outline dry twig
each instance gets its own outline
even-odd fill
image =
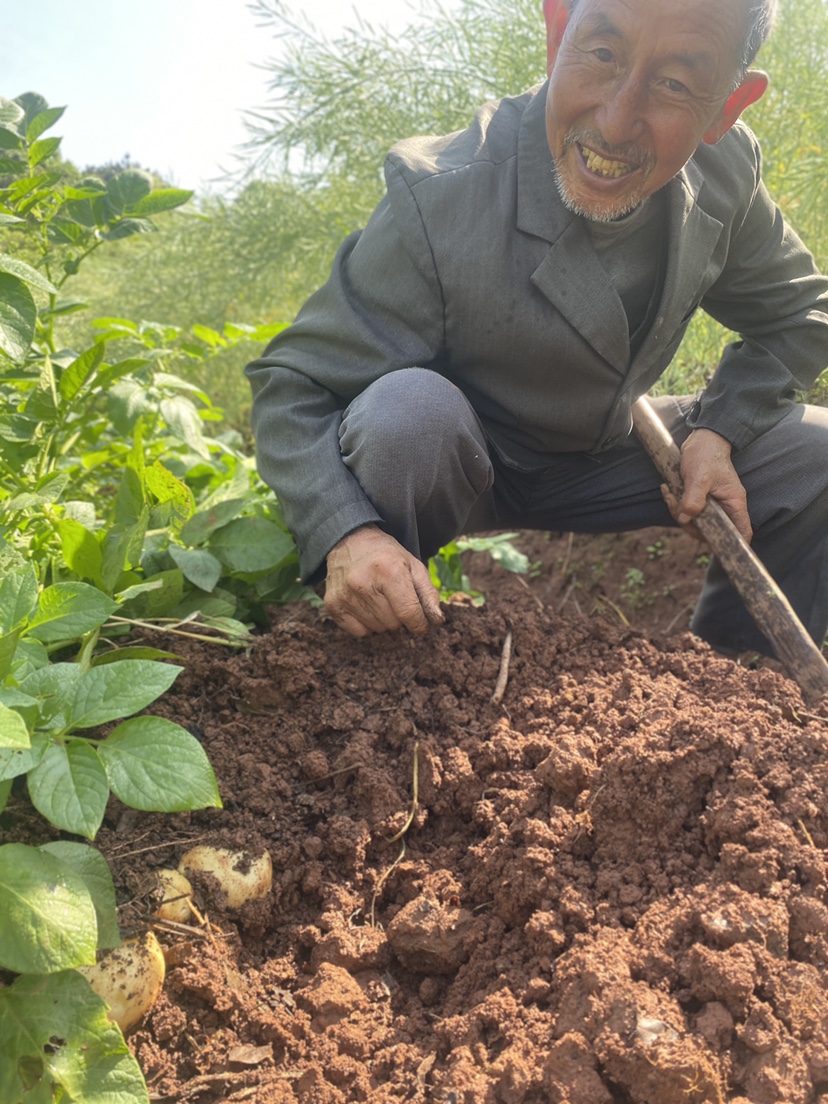
[[[510,629],[506,635],[503,646],[500,667],[495,687],[490,700],[492,704],[499,705],[504,696],[508,680],[512,646],[512,633]]]

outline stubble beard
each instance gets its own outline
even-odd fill
[[[648,152],[631,146],[607,148],[598,132],[578,129],[568,132],[564,140],[560,159],[553,157],[553,176],[561,199],[565,207],[577,215],[596,222],[610,222],[620,219],[634,211],[642,202],[644,185],[654,166],[653,160]],[[600,149],[608,159],[615,159],[636,165],[642,170],[641,182],[630,192],[616,200],[580,197],[570,185],[565,172],[559,168],[558,161],[562,164],[570,150],[579,145],[586,145],[594,149]],[[576,149],[573,156],[581,156]]]

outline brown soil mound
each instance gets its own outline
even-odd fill
[[[607,545],[549,543],[544,573],[528,583],[489,572],[485,608],[449,607],[446,626],[423,640],[402,636],[354,642],[307,605],[285,608],[247,656],[192,650],[187,669],[158,708],[201,737],[219,778],[225,809],[166,817],[135,813],[113,803],[98,842],[113,867],[127,923],[146,909],[138,891],[148,870],[175,863],[195,838],[273,856],[274,886],[271,896],[228,913],[205,884],[199,900],[208,924],[158,932],[169,954],[163,998],[130,1038],[155,1100],[271,1104],[431,1102],[438,1104],[826,1104],[828,1100],[828,907],[826,903],[828,701],[806,710],[795,685],[773,669],[748,670],[720,657],[686,632],[676,616],[698,586],[697,549],[673,536],[670,552],[641,561],[644,545],[615,541],[614,591],[606,574],[566,591],[592,555],[606,559]],[[623,583],[636,562],[645,574],[659,564],[676,585],[659,603],[624,604]],[[502,703],[491,702],[509,629],[514,645]],[[588,615],[597,595],[614,619]],[[636,624],[641,613],[651,618],[649,639]],[[14,803],[3,822],[18,829]]]

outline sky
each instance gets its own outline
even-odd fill
[[[272,27],[264,26],[245,0],[0,0],[0,98],[12,98],[25,91],[39,92],[53,106],[67,105],[67,112],[48,134],[63,137],[61,153],[81,168],[120,160],[123,156],[160,174],[170,184],[203,192],[225,190],[219,177],[239,166],[235,156],[247,137],[243,112],[263,106],[267,98],[267,74],[259,67],[281,47]],[[354,26],[358,18],[400,32],[417,17],[418,5],[412,0],[287,0],[291,12],[304,15],[331,35],[344,26]]]

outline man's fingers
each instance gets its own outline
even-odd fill
[[[426,633],[430,625],[442,623],[438,594],[430,581],[426,567],[388,535],[373,527],[367,527],[342,540],[328,555],[328,572],[325,602],[329,612],[338,625],[358,638],[373,633],[396,631],[403,627],[418,635]]]
[[[418,561],[414,561],[411,568],[412,581],[418,597],[420,605],[429,624],[434,625],[444,624],[445,617],[440,605],[439,593],[431,581],[427,567]]]
[[[682,513],[679,503],[667,484],[662,484],[660,489],[663,498],[671,514],[676,521],[690,536],[699,541],[704,539],[690,516]]]

